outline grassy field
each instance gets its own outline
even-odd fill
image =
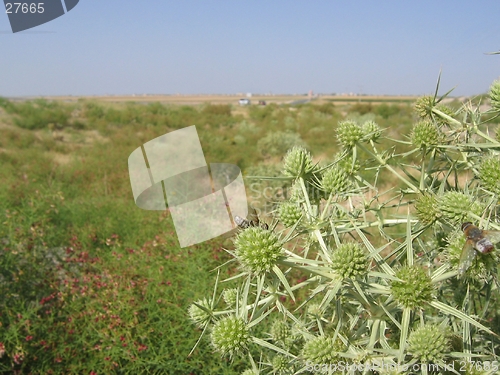
[[[179,247],[169,212],[144,211],[134,205],[126,161],[132,151],[147,141],[171,131],[196,124],[207,162],[236,163],[246,175],[279,176],[283,156],[293,145],[303,145],[314,153],[316,161],[323,165],[333,160],[339,151],[336,135],[338,121],[349,119],[360,122],[376,121],[389,137],[409,133],[414,119],[412,97],[349,97],[323,96],[309,103],[289,104],[308,96],[254,96],[251,101],[265,100],[269,105],[240,107],[237,96],[139,96],[81,98],[71,97],[42,98],[26,101],[0,99],[0,291],[0,373],[92,373],[238,374],[248,367],[246,360],[238,359],[232,363],[214,354],[207,340],[188,356],[201,333],[187,317],[188,305],[212,294],[214,269],[231,257],[222,249],[233,247],[230,238],[220,238],[185,249]],[[255,193],[269,187],[271,201],[279,201],[282,183],[261,182],[248,191],[249,199],[263,206],[262,195]],[[384,148],[396,147],[396,142],[386,141]],[[394,186],[397,182],[387,179],[386,186]],[[238,271],[230,267],[224,277]],[[458,101],[450,101],[450,107],[461,105]]]

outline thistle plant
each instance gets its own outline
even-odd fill
[[[494,81],[490,88],[490,94],[489,92],[491,104],[494,110],[500,110],[500,80],[495,80],[497,81]]]
[[[488,190],[494,194],[500,194],[500,157],[496,156],[492,156],[481,161],[478,172],[478,176],[480,180],[483,187]]]
[[[249,329],[246,323],[243,319],[238,317],[228,316],[216,322],[212,330],[211,337],[212,344],[215,350],[223,354],[223,355],[228,354],[232,355],[246,348],[249,341]]]
[[[282,253],[282,247],[278,237],[271,231],[266,230],[260,227],[249,227],[238,235],[235,241],[236,248],[235,253],[236,257],[240,260],[242,267],[248,271],[255,274],[263,274],[271,270],[275,265]]]
[[[358,277],[362,277],[367,271],[368,265],[368,258],[362,248],[356,243],[344,243],[339,246],[333,253],[331,256],[331,267],[342,279],[354,279]]]
[[[269,229],[253,227],[242,230],[234,236],[234,249],[227,249],[234,259],[221,267],[233,270],[225,280],[216,280],[213,299],[196,303],[196,307],[211,305],[205,309],[190,309],[191,320],[204,326],[200,343],[206,344],[205,333],[218,353],[223,356],[239,355],[248,360],[249,373],[259,371],[278,374],[335,372],[331,366],[342,364],[349,374],[370,374],[409,373],[401,366],[417,364],[438,364],[442,366],[462,362],[466,368],[477,361],[495,361],[500,351],[498,256],[496,250],[489,254],[472,253],[474,257],[465,275],[459,275],[466,238],[460,227],[468,220],[481,229],[500,230],[498,201],[500,174],[500,142],[489,134],[500,132],[486,121],[500,115],[500,85],[495,81],[490,90],[491,108],[483,112],[471,102],[455,109],[444,106],[443,101],[449,93],[438,98],[439,82],[435,95],[420,98],[415,105],[416,122],[406,139],[390,139],[376,122],[340,121],[337,126],[337,140],[342,149],[323,164],[314,164],[312,154],[301,147],[295,147],[286,154],[283,163],[283,176],[276,178],[292,187],[290,195],[276,205],[276,217]],[[228,281],[238,286],[217,293],[219,285]],[[376,364],[391,364],[397,367],[376,370]],[[425,366],[411,372],[429,374]],[[493,367],[487,373],[499,373]]]
[[[299,205],[293,202],[287,201],[281,203],[278,210],[278,216],[283,225],[287,227],[291,227],[297,223],[302,217],[302,212]]]
[[[435,195],[424,193],[419,195],[414,205],[415,209],[415,213],[420,222],[425,225],[429,225],[437,221],[441,216],[441,212],[438,203],[437,197]]]
[[[446,353],[449,349],[450,345],[449,333],[444,328],[430,324],[416,328],[410,335],[408,342],[409,346],[409,351],[413,357],[417,359],[422,363],[433,363],[442,362]]]
[[[424,120],[417,123],[414,127],[411,136],[411,140],[414,146],[418,148],[430,148],[436,146],[440,144],[442,140],[442,135],[439,130],[437,126],[432,121]]]
[[[355,146],[355,144],[363,138],[364,134],[363,130],[356,122],[352,121],[343,121],[338,124],[337,133],[337,138],[339,143],[343,146],[347,148],[351,148]]]

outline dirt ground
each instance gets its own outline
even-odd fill
[[[127,95],[121,96],[117,95],[105,96],[47,96],[43,98],[51,100],[59,100],[68,102],[72,102],[81,99],[95,100],[105,102],[112,102],[116,103],[123,102],[132,102],[147,103],[158,102],[166,104],[195,105],[206,103],[217,104],[238,104],[238,100],[242,98],[247,98],[245,94],[237,94],[235,95]],[[254,95],[248,99],[251,99],[251,105],[255,105],[264,100],[267,104],[274,103],[278,104],[307,102],[312,99],[316,103],[321,104],[325,102],[333,102],[337,104],[343,104],[361,102],[384,103],[412,101],[418,98],[413,96],[378,96],[324,95],[319,95],[311,98],[307,95]],[[33,98],[24,98],[28,100]]]

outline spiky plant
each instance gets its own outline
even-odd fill
[[[239,282],[237,292],[224,291],[218,309],[191,310],[195,322],[208,322],[214,347],[221,353],[239,352],[246,355],[253,372],[258,362],[265,373],[335,372],[392,374],[403,373],[429,374],[425,369],[405,370],[404,366],[423,364],[444,366],[451,363],[493,362],[500,351],[498,280],[496,250],[486,255],[464,246],[467,240],[461,229],[463,221],[470,221],[480,228],[500,230],[498,188],[500,142],[490,137],[484,128],[480,110],[467,105],[453,112],[442,104],[437,94],[419,99],[415,106],[419,119],[405,140],[386,139],[375,123],[366,123],[362,126],[351,120],[340,122],[337,127],[337,140],[342,149],[321,167],[313,163],[313,156],[302,148],[294,148],[285,157],[284,176],[275,180],[288,182],[292,187],[289,199],[278,204],[278,219],[271,229],[249,228],[236,235],[235,250],[228,250],[240,265],[228,277],[228,281]],[[494,82],[489,96],[496,111],[496,103],[499,84]],[[458,271],[465,261],[470,263],[467,272],[460,276]],[[373,369],[382,362],[396,367]],[[396,148],[384,147],[388,141],[398,144]],[[365,366],[363,371],[351,366]],[[498,239],[491,234],[493,243]],[[235,304],[236,294],[241,297]]]

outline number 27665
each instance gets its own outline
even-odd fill
[[[44,3],[5,3],[6,8],[6,12],[7,14],[18,13],[23,13],[25,14],[30,13],[34,14],[35,13],[43,13],[44,11]]]

